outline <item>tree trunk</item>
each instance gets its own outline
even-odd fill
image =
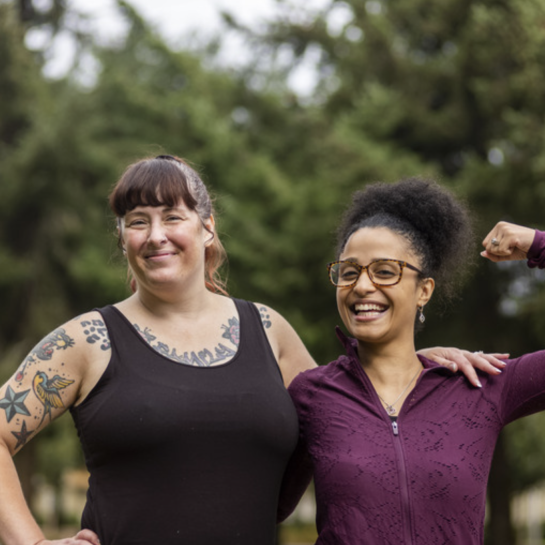
[[[19,8],[20,18],[21,22],[25,23],[30,21],[34,19],[35,15],[35,10],[33,5],[32,0],[19,0]]]
[[[504,433],[502,432],[499,436],[495,451],[490,474],[488,486],[488,509],[489,518],[485,533],[485,543],[488,545],[515,545],[516,541],[515,532],[511,518],[511,502],[513,490],[510,468],[506,450]]]

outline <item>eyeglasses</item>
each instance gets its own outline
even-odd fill
[[[404,261],[392,259],[381,259],[373,261],[366,266],[362,266],[357,263],[349,261],[341,261],[333,262],[328,264],[329,279],[334,286],[342,288],[346,288],[353,287],[358,281],[363,271],[366,270],[370,281],[376,286],[393,286],[397,284],[401,281],[404,268],[406,267],[423,275],[422,271]]]

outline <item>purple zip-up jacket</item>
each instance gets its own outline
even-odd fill
[[[317,508],[318,545],[479,545],[483,543],[486,488],[493,452],[500,430],[511,421],[545,409],[545,350],[510,360],[500,376],[480,374],[482,389],[471,386],[465,377],[420,356],[424,371],[401,408],[397,421],[392,423],[359,361],[356,349],[357,342],[338,331],[347,353],[328,365],[307,371],[297,376],[289,387],[300,420],[300,445],[286,476],[278,516],[283,519],[293,508],[306,484],[310,467],[314,474]],[[537,250],[545,248],[545,235],[540,233]]]

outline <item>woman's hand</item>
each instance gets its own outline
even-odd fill
[[[480,255],[494,262],[517,260],[523,260],[527,259],[527,254],[534,240],[535,234],[535,230],[530,228],[502,221],[496,224],[494,228],[490,231],[483,241],[483,245],[485,249]]]
[[[419,349],[418,353],[435,362],[450,369],[455,372],[459,370],[467,377],[471,384],[477,387],[482,387],[477,375],[475,369],[479,369],[489,374],[495,375],[499,374],[506,364],[503,360],[508,358],[510,354],[487,354],[480,351],[474,352],[448,347],[434,347],[420,350]]]
[[[99,539],[96,533],[88,529],[85,529],[80,531],[73,537],[63,539],[59,540],[42,540],[38,541],[35,545],[100,545]]]

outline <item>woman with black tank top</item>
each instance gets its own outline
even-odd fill
[[[274,545],[276,508],[283,474],[298,439],[297,415],[285,388],[298,373],[316,365],[297,335],[283,317],[267,306],[229,298],[217,273],[225,252],[216,234],[211,200],[199,175],[181,159],[166,155],[130,164],[110,195],[110,204],[118,220],[119,242],[127,258],[134,294],[119,303],[88,312],[60,326],[38,343],[0,392],[0,510],[0,537],[5,545],[60,543],[67,545],[171,545]],[[11,456],[67,408],[73,416],[91,476],[81,530],[75,537],[48,542],[26,506]],[[477,380],[471,364],[491,370],[495,357],[442,348],[426,351],[426,355],[446,365],[458,365],[473,381]]]

